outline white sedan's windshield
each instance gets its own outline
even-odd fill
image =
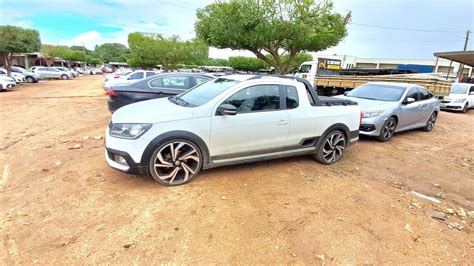
[[[348,97],[362,98],[371,100],[390,101],[399,101],[405,90],[405,87],[389,85],[381,84],[364,84],[354,89],[347,94]]]
[[[455,94],[466,94],[467,92],[468,87],[467,86],[455,85],[453,84],[451,88],[451,89],[450,93]]]
[[[232,86],[237,85],[240,81],[223,78],[217,78],[215,79],[197,86],[190,90],[184,93],[177,97],[178,100],[181,100],[187,104],[185,105],[195,106],[199,106],[208,102],[215,97]]]

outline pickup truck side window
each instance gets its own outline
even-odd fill
[[[252,86],[241,90],[226,100],[225,103],[234,105],[237,109],[237,113],[246,113],[263,111],[280,110],[280,86],[276,85],[258,85],[256,86]]]
[[[291,86],[287,86],[286,89],[285,99],[286,103],[286,109],[292,109],[297,108],[299,104],[298,100],[298,96],[296,88]]]

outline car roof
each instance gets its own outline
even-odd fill
[[[406,88],[407,87],[415,85],[413,84],[408,83],[394,82],[368,82],[367,84],[384,85],[389,85],[393,86],[402,87]]]
[[[474,84],[470,83],[453,83],[451,86],[457,85],[455,86],[462,86],[469,87],[473,85],[474,85]]]

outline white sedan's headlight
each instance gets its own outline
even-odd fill
[[[142,135],[143,134],[148,130],[151,128],[152,124],[124,124],[118,123],[116,124],[111,124],[110,127],[110,135],[114,137],[128,139],[135,139]]]
[[[460,98],[462,99],[457,99],[452,102],[454,103],[461,103],[465,101],[467,99],[465,98]]]
[[[365,111],[361,112],[363,113],[363,118],[367,118],[380,116],[380,115],[384,113],[384,110],[379,110],[375,111]]]

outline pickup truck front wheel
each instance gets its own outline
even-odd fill
[[[343,152],[346,147],[346,139],[344,135],[340,130],[334,130],[327,134],[324,138],[319,147],[317,152],[314,156],[315,159],[321,163],[327,165],[332,164],[338,161],[342,156]]]

